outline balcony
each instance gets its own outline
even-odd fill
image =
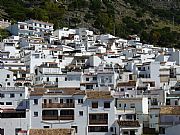
[[[74,115],[62,115],[57,118],[60,120],[74,120]]]
[[[42,108],[74,108],[75,107],[74,103],[45,103],[47,104],[42,104]]]
[[[42,116],[42,120],[58,120],[58,116],[47,115],[43,115],[45,116]]]
[[[89,123],[91,125],[104,125],[108,124],[108,120],[91,120],[90,118]]]
[[[158,106],[160,104],[157,102],[151,102],[151,105],[154,106]]]
[[[74,120],[74,115],[65,115],[57,116],[53,115],[55,116],[51,115],[44,115],[43,117],[42,115],[42,120]]]

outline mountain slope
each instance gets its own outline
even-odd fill
[[[77,27],[86,27],[93,30],[97,33],[109,33],[117,35],[115,36],[126,37],[130,34],[137,34],[141,36],[143,42],[155,44],[162,46],[174,47],[179,48],[180,42],[180,5],[180,0],[160,0],[162,1],[156,0],[7,0],[1,0],[0,3],[1,6],[0,9],[6,13],[5,15],[0,13],[0,17],[10,19],[14,22],[20,20],[18,21],[23,21],[31,18],[39,20],[48,21],[54,23],[56,28],[65,26],[74,28]]]

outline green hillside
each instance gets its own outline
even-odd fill
[[[73,28],[80,27],[86,27],[98,33],[109,33],[117,35],[115,36],[126,37],[130,34],[137,34],[141,36],[142,42],[154,44],[160,46],[173,47],[180,48],[180,0],[161,0],[163,1],[155,0],[0,0],[0,18],[10,19],[13,22],[19,21],[23,21],[31,18],[39,20],[51,22],[55,24],[55,28],[59,28],[65,26]]]

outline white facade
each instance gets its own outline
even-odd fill
[[[11,25],[8,29],[9,29],[10,33],[17,36],[26,36],[31,35],[44,36],[45,32],[46,33],[52,34],[53,30],[53,24],[48,23],[35,20],[30,20],[23,22],[19,22],[16,24]]]

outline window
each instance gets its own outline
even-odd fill
[[[37,105],[38,105],[38,99],[34,99],[34,104]]]
[[[83,99],[78,99],[78,104],[83,104]]]
[[[6,105],[12,105],[12,102],[6,102]]]
[[[130,108],[135,108],[135,103],[131,103],[133,104],[130,104]]]
[[[25,78],[26,76],[26,74],[22,74],[22,77]]]
[[[89,78],[86,78],[86,81],[89,81]]]
[[[38,117],[38,112],[34,112],[34,117]]]
[[[18,135],[18,132],[21,131],[21,128],[15,128],[15,135]]]
[[[4,105],[4,102],[0,102],[0,105]]]
[[[72,126],[70,127],[75,129],[75,133],[79,132],[77,130],[77,126]]]
[[[93,77],[93,81],[96,81],[97,79],[97,77]]]
[[[110,127],[110,131],[113,132],[113,127]]]
[[[119,89],[121,90],[122,93],[124,90],[124,88]]]
[[[49,82],[49,77],[47,77],[47,82]]]
[[[2,128],[0,128],[0,135],[4,135],[4,129]]]
[[[132,90],[132,88],[127,88],[127,90]]]
[[[126,114],[126,119],[131,119],[132,121],[132,115],[130,114]]]
[[[119,107],[121,107],[121,104],[119,104]]]
[[[86,85],[86,89],[93,89],[93,85]]]
[[[110,102],[104,102],[104,108],[110,108]]]
[[[92,108],[98,108],[98,102],[92,102]]]
[[[10,82],[9,83],[8,81],[7,86],[10,86]]]
[[[74,115],[74,110],[61,110],[60,113],[60,115],[72,115],[70,116]]]
[[[58,82],[58,78],[56,78],[56,82]]]
[[[33,27],[29,27],[29,30],[34,30]]]
[[[128,131],[124,131],[123,134],[128,135]]]
[[[176,105],[178,105],[178,101],[176,99],[175,104]]]
[[[14,92],[13,94],[12,92],[10,95],[10,98],[14,98],[15,96]]]
[[[63,103],[63,99],[60,99],[60,103],[62,104]]]
[[[7,78],[10,78],[10,76],[11,75],[7,74]]]
[[[159,130],[160,135],[161,134],[165,134],[165,128],[164,127],[160,127]]]
[[[170,99],[166,99],[166,105],[170,105]]]
[[[52,103],[52,99],[49,99],[49,103]]]
[[[22,97],[22,93],[20,93],[20,97]]]
[[[49,128],[49,126],[44,126],[44,128]]]
[[[0,97],[3,98],[6,96],[4,94],[0,94]]]
[[[83,111],[79,111],[79,116],[83,116]]]
[[[108,132],[108,126],[88,126],[88,132]]]
[[[25,28],[24,25],[20,25],[20,29],[24,29]]]

